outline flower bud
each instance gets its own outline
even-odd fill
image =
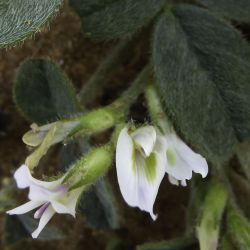
[[[99,178],[104,175],[112,163],[113,153],[112,147],[107,145],[105,146],[94,149],[84,157],[78,161],[71,168],[63,181],[65,183],[70,183],[73,189],[83,185],[89,185],[96,181]]]

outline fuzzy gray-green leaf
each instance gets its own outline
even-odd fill
[[[14,98],[18,107],[29,120],[39,123],[44,123],[53,121],[57,118],[63,117],[67,117],[75,113],[79,110],[79,104],[73,86],[66,76],[56,64],[49,60],[39,59],[32,59],[24,62],[19,69],[14,90]]]
[[[206,10],[188,5],[181,5],[171,13],[170,11],[159,20],[154,37],[154,64],[158,85],[163,102],[173,121],[183,134],[203,155],[212,160],[225,160],[231,155],[234,145],[240,140],[244,140],[250,136],[250,59],[250,49],[248,44],[237,30],[222,20],[211,14]]]
[[[233,20],[241,22],[250,22],[250,1],[248,0],[199,0],[199,2],[210,9],[217,14],[223,17]]]
[[[8,47],[22,41],[33,34],[39,31],[50,19],[53,16],[57,13],[62,2],[62,0],[4,0],[0,0],[0,48]]]
[[[161,9],[164,6],[165,0],[106,0],[103,2],[97,0],[92,4],[89,3],[90,1],[84,1],[71,0],[71,4],[76,10],[82,19],[84,31],[91,37],[95,39],[107,40],[112,39],[116,39],[122,37],[129,36],[133,34],[140,29],[149,23],[152,19]],[[84,7],[85,2],[87,2],[88,8]]]

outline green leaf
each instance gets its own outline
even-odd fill
[[[43,123],[50,122],[62,117],[68,117],[80,110],[79,109],[79,104],[73,87],[71,83],[57,65],[50,60],[40,59],[31,59],[24,62],[19,69],[14,90],[14,98],[18,107],[29,120],[39,123]]]
[[[39,31],[59,10],[62,0],[42,0],[44,1],[36,0],[0,0],[0,48],[7,47],[15,44],[22,41],[28,37]]]
[[[38,225],[38,221],[32,218],[27,215],[11,215],[13,216],[8,216],[6,217],[5,228],[5,234],[4,241],[5,239],[5,244],[9,246],[10,245],[17,243],[22,240],[25,239],[31,238],[31,233],[36,229]],[[49,240],[58,240],[62,238],[62,234],[56,229],[53,227],[47,225],[41,233],[38,238],[38,240],[48,241]]]
[[[239,141],[248,138],[250,134],[250,62],[250,49],[248,44],[237,30],[220,19],[203,9],[188,5],[179,5],[173,13],[169,12],[160,19],[155,31],[154,38],[153,58],[158,87],[163,103],[173,121],[185,138],[193,144],[204,156],[213,161],[228,159],[235,144]]]
[[[249,140],[239,144],[236,148],[236,153],[240,163],[243,169],[246,176],[247,176],[248,180],[250,180],[250,156],[249,151],[250,153],[250,142]]]
[[[142,245],[138,246],[137,246],[136,250],[177,250],[196,249],[195,246],[196,244],[197,246],[197,242],[194,237],[185,237],[181,238],[178,238],[173,240],[156,242],[154,243],[146,243]]]
[[[91,1],[91,4],[90,1],[71,0],[71,5],[76,11],[80,16],[84,25],[83,26],[86,33],[91,37],[95,39],[109,40],[110,39],[116,39],[121,37],[130,36],[142,28],[150,22],[153,18],[161,9],[164,6],[165,0],[106,0],[101,2],[100,0]]]
[[[233,20],[241,22],[250,22],[250,1],[248,0],[199,0],[199,2],[210,9],[217,14],[223,17]]]

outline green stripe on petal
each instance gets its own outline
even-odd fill
[[[148,181],[151,182],[155,181],[156,177],[156,170],[157,162],[156,155],[155,153],[151,153],[149,157],[145,158],[145,162],[144,169],[145,174]]]
[[[174,166],[176,162],[175,155],[172,149],[169,149],[166,151],[167,159],[169,166],[174,167]]]

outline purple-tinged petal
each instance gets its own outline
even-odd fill
[[[50,220],[53,216],[55,213],[55,212],[51,205],[49,206],[48,206],[46,210],[45,210],[40,219],[38,227],[32,234],[33,239],[34,238],[37,238],[38,236]]]
[[[48,207],[50,204],[49,202],[48,202],[44,204],[35,212],[34,217],[36,219],[40,219],[42,215]]]

